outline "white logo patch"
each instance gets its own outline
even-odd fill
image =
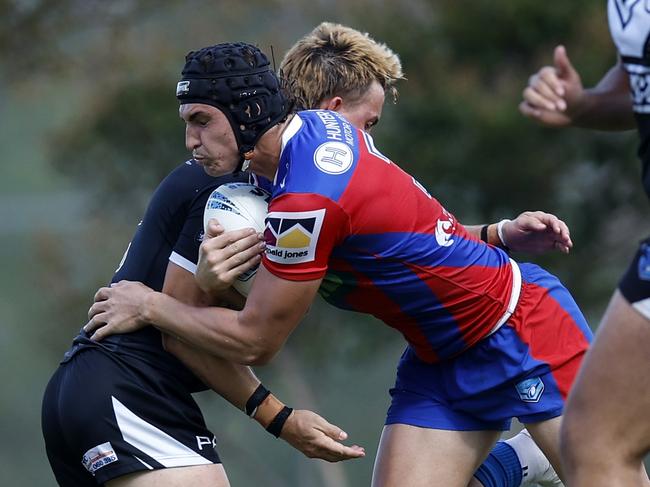
[[[178,96],[189,92],[190,81],[181,81],[177,83],[176,92],[176,96]]]
[[[353,153],[349,146],[341,142],[325,142],[318,147],[314,154],[314,163],[320,170],[328,174],[338,175],[346,172],[352,166],[353,160]]]
[[[452,238],[455,227],[453,216],[445,210],[443,210],[443,216],[437,220],[435,231],[435,235],[438,245],[443,247],[447,247],[451,246],[454,242],[453,238]]]
[[[117,454],[114,451],[110,442],[106,442],[87,451],[82,458],[82,463],[87,470],[94,476],[97,470],[105,466],[118,460]]]
[[[267,258],[271,261],[283,264],[293,264],[314,261],[319,236],[326,209],[320,209],[311,211],[299,212],[270,212],[266,219],[266,226],[264,234],[267,246],[266,251]]]

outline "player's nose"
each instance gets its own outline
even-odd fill
[[[192,152],[196,149],[201,145],[200,139],[195,129],[191,128],[193,127],[186,126],[185,137],[185,141],[186,147],[188,151]]]

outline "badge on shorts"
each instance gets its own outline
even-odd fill
[[[544,384],[540,377],[535,378],[527,379],[516,384],[516,388],[519,396],[522,401],[527,402],[537,402],[539,401],[544,390]]]
[[[640,280],[650,281],[650,245],[643,243],[640,249],[640,254],[638,264],[638,276]]]
[[[116,462],[118,458],[110,442],[106,442],[87,451],[83,456],[82,463],[87,470],[94,476],[97,470],[111,463]]]

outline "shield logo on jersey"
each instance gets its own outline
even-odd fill
[[[455,226],[454,219],[452,215],[445,210],[443,210],[443,215],[437,220],[436,224],[435,233],[435,237],[438,244],[442,247],[447,247],[451,246],[455,242],[452,238]]]
[[[315,253],[322,224],[326,210],[321,209],[312,211],[298,212],[270,212],[266,219],[266,226],[264,234],[267,247],[266,254],[268,259],[276,263],[291,264],[315,261]]]
[[[544,390],[544,384],[540,377],[535,378],[527,379],[516,384],[516,388],[519,396],[522,401],[527,402],[537,402],[539,401]]]

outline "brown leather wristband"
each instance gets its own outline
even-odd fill
[[[285,406],[282,402],[277,399],[272,393],[260,403],[254,416],[254,418],[260,425],[266,429],[277,415]]]

